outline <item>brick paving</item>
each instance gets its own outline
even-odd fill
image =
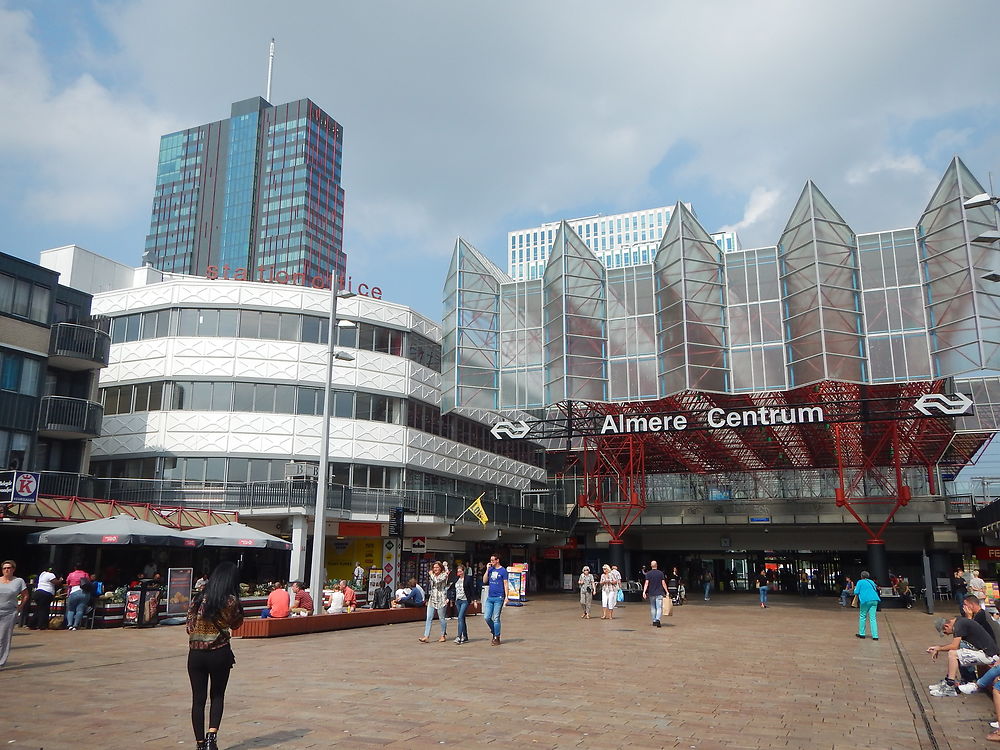
[[[988,697],[931,698],[926,686],[944,677],[945,661],[932,662],[923,649],[940,640],[923,609],[883,611],[880,642],[855,639],[856,610],[843,610],[834,600],[774,596],[768,610],[758,608],[755,594],[724,594],[679,607],[661,630],[650,627],[645,603],[627,603],[613,622],[580,619],[575,596],[541,596],[504,612],[504,646],[492,647],[482,618],[470,618],[470,643],[417,643],[423,625],[414,623],[265,640],[235,640],[237,663],[230,684],[220,746],[232,750],[255,748],[431,748],[448,747],[697,749],[736,748],[941,748],[984,745],[992,710]],[[157,629],[38,632],[17,629],[10,659],[0,678],[3,698],[0,745],[13,748],[192,748],[184,628],[162,626]]]

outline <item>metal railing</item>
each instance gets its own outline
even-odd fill
[[[66,357],[84,360],[105,367],[109,364],[111,339],[108,333],[97,328],[79,324],[69,323],[57,323],[51,327],[49,350],[49,355]]]
[[[101,435],[103,408],[99,403],[83,399],[64,396],[43,396],[40,403],[38,422],[39,431],[70,433],[83,436],[96,437]]]
[[[312,509],[316,499],[316,482],[305,480],[240,483],[212,483],[165,480],[90,477],[84,475],[56,472],[42,472],[40,487],[42,494],[87,497],[177,507],[209,508],[223,510]],[[387,519],[391,509],[403,507],[413,514],[434,518],[446,522],[454,520],[473,502],[473,498],[423,490],[381,490],[330,484],[326,499],[326,508],[334,517],[351,518],[354,513]],[[578,511],[575,504],[568,514],[563,503],[543,509],[512,506],[483,498],[482,502],[491,524],[569,533],[576,524]]]

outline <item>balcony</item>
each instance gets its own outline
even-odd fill
[[[57,323],[51,327],[49,347],[49,365],[59,369],[74,371],[87,370],[108,366],[111,342],[109,334],[95,325],[99,322],[94,320],[95,326],[71,323]]]
[[[104,408],[98,403],[83,399],[61,396],[46,396],[41,399],[38,422],[38,436],[59,439],[86,439],[100,436]]]

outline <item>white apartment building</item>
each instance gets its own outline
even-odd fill
[[[648,264],[658,248],[673,211],[673,205],[609,215],[599,214],[567,220],[570,225],[607,268],[617,268]],[[520,281],[541,278],[549,255],[553,239],[560,222],[555,220],[535,227],[508,232],[507,244],[508,274],[513,280]],[[727,231],[710,234],[724,253],[741,249],[736,232]],[[691,204],[685,203],[685,207],[691,210]]]

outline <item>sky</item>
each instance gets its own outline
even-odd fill
[[[228,117],[231,103],[265,93],[268,43],[276,38],[272,103],[311,98],[344,128],[345,249],[352,278],[381,286],[385,297],[440,320],[442,289],[456,238],[463,237],[505,269],[506,232],[554,220],[691,202],[706,230],[737,229],[745,247],[775,244],[806,180],[812,179],[857,233],[915,225],[952,155],[959,155],[984,185],[1000,176],[1000,77],[995,73],[1000,7],[995,0],[942,3],[935,0],[846,0],[822,3],[740,0],[628,2],[514,0],[498,3],[385,0],[378,2],[170,1],[0,0],[0,250],[36,262],[43,249],[73,243],[131,265],[139,265],[149,221],[159,135]]]

